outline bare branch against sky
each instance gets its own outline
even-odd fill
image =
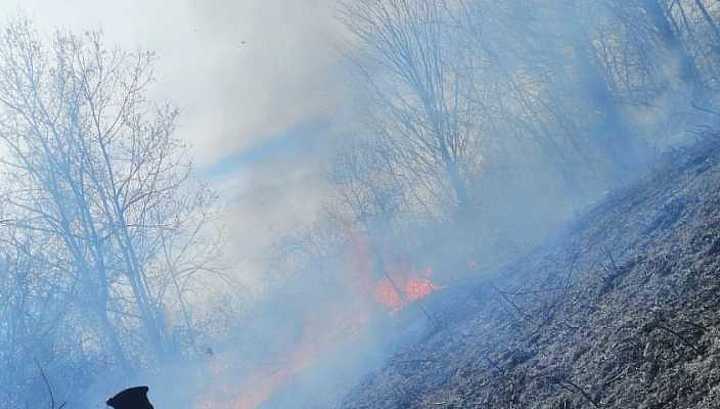
[[[319,189],[301,189],[297,187],[318,185],[318,151],[313,149],[292,149],[316,138],[323,124],[337,112],[342,96],[348,93],[342,81],[336,40],[342,30],[334,19],[334,0],[287,1],[283,0],[135,0],[121,1],[69,0],[0,0],[0,12],[6,20],[20,13],[27,14],[45,33],[60,27],[74,30],[102,29],[108,43],[128,48],[139,47],[157,52],[154,93],[158,99],[170,101],[181,109],[177,133],[192,145],[198,170],[213,180],[216,188],[229,202],[228,222],[232,227],[231,239],[238,250],[235,255],[243,260],[246,273],[256,271],[264,247],[273,240],[275,232],[287,226],[306,223],[319,207]],[[264,218],[255,217],[261,209]]]
[[[197,148],[196,160],[200,166],[212,165],[215,161],[250,147],[306,120],[331,114],[343,90],[335,73],[338,57],[331,40],[341,32],[333,18],[333,0],[284,1],[280,0],[182,0],[169,2],[164,0],[133,0],[114,2],[100,2],[92,0],[0,0],[0,12],[6,18],[20,11],[29,15],[43,29],[51,30],[59,26],[74,29],[101,28],[110,42],[127,47],[141,47],[158,52],[157,73],[159,97],[180,104],[182,116],[179,132]]]

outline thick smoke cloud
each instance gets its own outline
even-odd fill
[[[626,7],[635,20],[621,20],[608,5],[623,8],[629,3],[613,0],[595,4],[602,12],[571,16],[587,1],[563,2],[528,0],[529,8],[513,1],[347,0],[343,20],[336,20],[335,0],[180,1],[170,5],[159,0],[103,4],[87,0],[58,4],[45,0],[33,0],[20,4],[2,3],[2,11],[12,14],[19,5],[41,29],[101,27],[108,43],[158,51],[152,97],[180,105],[178,135],[193,146],[196,173],[220,193],[225,206],[216,221],[226,230],[223,277],[212,283],[224,289],[208,296],[204,289],[161,305],[192,324],[166,331],[187,359],[145,367],[131,378],[116,374],[98,378],[86,393],[70,403],[80,408],[97,403],[127,384],[148,383],[157,407],[225,408],[290,407],[306,401],[327,407],[366,370],[382,364],[400,340],[417,339],[439,318],[424,306],[470,283],[475,285],[501,263],[509,262],[542,241],[549,233],[611,189],[640,176],[658,151],[688,140],[682,130],[695,121],[684,120],[661,139],[658,130],[678,109],[689,110],[687,83],[673,84],[675,61],[682,58],[666,40],[641,41],[621,30],[646,14],[649,0]],[[145,351],[143,330],[125,309],[121,350]],[[657,56],[624,64],[611,57],[621,39],[629,51],[655,47]],[[657,28],[646,21],[639,30],[652,39]],[[158,287],[171,288],[160,274]],[[63,384],[63,398],[72,387]]]

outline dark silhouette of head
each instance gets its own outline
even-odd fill
[[[107,400],[106,404],[116,409],[154,409],[147,396],[147,393],[149,389],[147,386],[140,386],[127,389],[120,392],[113,397]]]

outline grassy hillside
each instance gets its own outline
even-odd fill
[[[453,299],[451,306],[433,307],[444,327],[393,358],[392,363],[369,376],[348,395],[340,407],[347,409],[412,408],[670,408],[720,408],[720,193],[720,140],[708,137],[691,148],[669,154],[653,173],[639,182],[609,196],[585,214],[556,239],[478,285],[444,296]]]

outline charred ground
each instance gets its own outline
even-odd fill
[[[720,408],[720,218],[720,138],[707,137],[692,147],[668,154],[653,172],[642,180],[607,197],[550,242],[484,281],[442,296],[453,301],[432,300],[428,306],[438,316],[439,328],[422,341],[396,355],[390,364],[366,377],[339,405],[344,409],[379,408],[633,408]]]

